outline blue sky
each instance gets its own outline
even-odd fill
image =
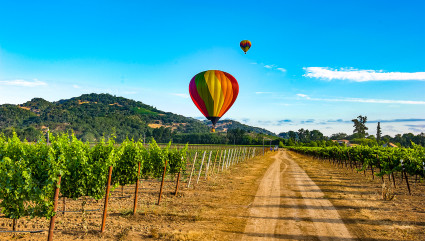
[[[41,2],[31,1],[1,1],[0,6],[0,104],[7,103],[19,104],[38,96],[51,101],[78,96],[85,93],[109,93],[141,101],[159,109],[197,118],[202,116],[189,97],[188,84],[193,75],[205,70],[218,69],[232,74],[239,81],[240,93],[234,105],[223,118],[234,119],[250,125],[263,127],[277,133],[302,128],[319,130],[328,135],[339,132],[352,133],[353,128],[350,120],[360,115],[367,115],[370,134],[376,134],[376,121],[382,121],[383,134],[416,133],[425,132],[425,1],[260,1],[156,1],[45,1]],[[239,46],[239,42],[244,39],[251,39],[252,47],[245,56]]]

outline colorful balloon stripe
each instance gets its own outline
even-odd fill
[[[239,90],[238,84],[235,78],[228,73],[217,70],[208,70],[195,75],[190,82],[189,87],[189,92],[192,100],[203,115],[212,121],[214,125],[230,108],[236,100]]]

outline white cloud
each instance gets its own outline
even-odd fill
[[[177,96],[183,98],[189,98],[190,96],[186,94],[178,93],[172,93],[172,95]]]
[[[285,73],[288,71],[285,68],[277,67],[277,65],[273,64],[265,64],[261,63],[262,66],[263,64],[263,68],[264,67],[271,70],[275,70]]]
[[[77,85],[73,85],[73,88],[80,89],[81,87]]]
[[[45,86],[48,84],[45,82],[40,81],[36,79],[35,79],[32,81],[23,80],[17,79],[18,80],[14,80],[0,81],[0,85],[8,85],[13,86],[30,87],[41,86]]]
[[[317,101],[338,102],[347,102],[368,103],[389,104],[399,104],[420,105],[425,105],[425,101],[419,101],[399,100],[393,100],[373,99],[353,98],[337,98],[333,99],[327,98],[312,98],[307,95],[301,94],[297,94],[297,96],[313,101]]]
[[[298,96],[304,98],[309,99],[311,98],[307,95],[303,94],[295,94]]]
[[[415,72],[411,73],[405,72],[384,72],[381,70],[360,70],[352,68],[348,68],[334,69],[326,67],[307,67],[303,68],[307,73],[302,76],[313,78],[319,78],[329,80],[349,80],[357,82],[378,81],[387,81],[396,80],[401,81],[412,80],[416,80],[425,81],[425,72]]]

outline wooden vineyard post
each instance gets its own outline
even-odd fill
[[[198,184],[199,180],[201,174],[204,161],[206,153],[206,151],[204,151],[203,157],[201,163],[200,170],[199,168],[199,173],[197,179],[196,184]]]
[[[226,154],[227,150],[224,150],[223,162],[222,163],[221,170],[223,173],[224,167],[226,156]]]
[[[403,170],[402,175],[403,177],[403,171],[404,173],[406,181],[409,194],[410,196],[411,194],[410,185],[409,185],[407,173],[404,171]]]
[[[15,231],[16,231],[17,223],[17,219],[13,219],[12,222],[12,230]],[[49,233],[50,235],[50,232]]]
[[[59,191],[60,189],[61,177],[59,174],[58,179],[58,181],[56,187],[54,195],[54,204],[53,211],[55,212],[57,211],[58,201]],[[48,241],[52,241],[53,239],[53,234],[55,223],[55,218],[56,214],[55,214],[51,217],[50,222],[50,224],[48,236]]]
[[[228,167],[230,168],[232,165],[234,153],[234,149],[231,149],[229,161]]]
[[[218,155],[219,150],[217,150],[215,158],[213,164],[212,172],[214,175],[214,172],[215,168]]]
[[[109,197],[110,187],[112,172],[112,166],[109,167],[108,175],[108,179],[106,188],[106,192],[104,206],[103,216],[102,218],[101,233],[103,233],[104,232],[106,220],[107,213],[107,209]]]
[[[211,150],[210,153],[208,161],[206,168],[205,175],[205,181],[207,179],[208,175],[208,174],[210,163],[212,152]]]
[[[220,152],[220,156],[219,160],[218,165],[217,173],[220,172],[221,163],[223,152],[223,148]]]
[[[194,171],[195,164],[197,156],[197,152],[195,152],[195,154],[192,167],[191,173],[189,178],[188,185],[187,187],[189,188],[191,181],[192,176]]]
[[[377,164],[379,167],[379,171],[381,174],[382,170],[381,165],[380,166],[379,156],[377,155],[376,154]],[[382,175],[381,178],[382,182],[384,182],[384,175]]]
[[[393,182],[394,188],[396,188],[395,177],[394,176],[394,172],[391,173],[391,174]]]
[[[66,207],[66,197],[62,197],[63,201],[63,209],[62,214],[65,215]]]
[[[164,167],[163,175],[162,176],[162,180],[160,188],[160,192],[159,194],[158,201],[157,205],[159,205],[161,200],[162,192],[163,188],[164,180],[166,174],[167,160],[168,159],[166,159]]]
[[[181,172],[181,168],[180,168],[177,178],[177,180],[175,192],[175,196],[177,196],[178,189],[179,187],[179,183]]]
[[[225,163],[225,168],[227,171],[228,167],[228,161],[230,154],[231,150],[229,149],[228,148],[226,155],[225,156],[225,160],[224,165]]]
[[[350,164],[350,168],[352,169],[353,172],[353,167],[350,155],[350,154],[347,150],[348,160]]]
[[[135,191],[134,204],[133,211],[133,215],[137,214],[136,213],[137,207],[138,194],[139,184],[140,168],[141,163],[139,161],[138,164],[138,171],[136,184]]]

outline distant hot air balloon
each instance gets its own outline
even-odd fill
[[[245,53],[246,55],[246,52],[250,49],[251,45],[251,42],[248,40],[243,40],[240,42],[240,46],[241,48]]]
[[[238,95],[239,90],[239,86],[236,79],[228,73],[217,70],[207,70],[199,73],[192,78],[189,85],[189,92],[193,102],[207,119],[212,122],[213,126],[211,131],[215,133],[215,125],[222,116],[228,111],[235,101]]]

